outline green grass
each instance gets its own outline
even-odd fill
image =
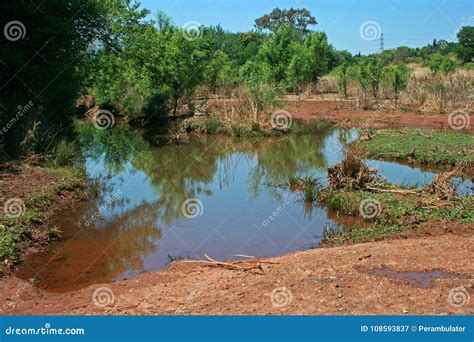
[[[24,202],[26,210],[22,216],[15,218],[4,215],[0,217],[0,223],[2,226],[0,229],[0,256],[1,268],[5,267],[3,261],[8,260],[14,262],[18,261],[21,253],[24,248],[30,245],[37,243],[41,236],[50,241],[61,239],[61,233],[58,227],[45,227],[45,223],[49,220],[57,207],[57,201],[61,192],[68,191],[74,193],[74,198],[81,199],[85,198],[88,193],[86,189],[84,178],[84,173],[67,168],[60,167],[58,168],[42,168],[45,173],[49,173],[56,176],[55,181],[44,184],[39,181],[36,187],[30,189],[26,198],[21,198]]]
[[[56,241],[64,239],[61,231],[60,228],[56,226],[51,226],[53,227],[48,228],[48,239],[51,241]]]
[[[348,242],[353,243],[383,240],[393,235],[417,229],[422,222],[446,220],[467,223],[474,222],[474,208],[472,197],[468,196],[457,197],[451,206],[433,207],[424,204],[419,195],[405,195],[401,196],[390,193],[375,193],[362,190],[351,191],[341,190],[334,191],[325,189],[319,193],[318,201],[331,209],[343,214],[358,217],[369,224],[365,227],[353,225],[342,229],[327,228],[323,235],[323,244],[333,246]],[[373,218],[363,217],[361,213],[361,203],[376,203],[374,207],[377,213]]]
[[[1,232],[0,230],[0,257],[2,260],[15,258],[17,250],[15,238],[14,234],[8,231],[6,231],[2,230]]]
[[[448,132],[413,129],[401,129],[399,130],[379,130],[375,136],[370,140],[360,141],[358,145],[363,150],[368,152],[369,156],[376,159],[380,158],[400,160],[405,160],[410,158],[420,163],[425,164],[454,165],[460,163],[470,165],[474,165],[474,134],[452,131],[446,131]]]
[[[405,233],[413,229],[406,225],[374,224],[368,227],[361,227],[354,225],[349,226],[343,229],[328,227],[323,231],[323,243],[328,246],[334,246],[343,245],[349,243],[357,243],[381,241],[397,234]]]

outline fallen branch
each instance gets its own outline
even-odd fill
[[[242,271],[259,270],[263,273],[262,264],[278,264],[275,262],[269,262],[254,260],[239,260],[231,262],[222,262],[214,259],[205,254],[205,260],[185,260],[173,262],[171,266],[183,263],[197,263],[204,264],[204,266],[217,267],[221,267],[232,270]]]
[[[214,259],[213,259],[206,254],[204,255],[207,260],[212,263],[210,266],[218,266],[231,269],[238,270],[246,271],[254,269],[258,269],[262,271],[263,273],[263,268],[261,267],[261,263],[250,264],[246,266],[240,266],[235,264],[238,262],[231,263],[221,262]],[[239,263],[248,263],[248,261],[239,261]]]

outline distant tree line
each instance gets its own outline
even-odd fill
[[[395,95],[402,89],[406,78],[405,67],[395,66],[418,58],[445,69],[449,53],[456,53],[461,63],[468,65],[473,59],[473,27],[465,27],[458,33],[459,43],[437,42],[422,49],[400,48],[385,51],[377,56],[357,57],[346,51],[338,51],[328,41],[326,33],[313,30],[318,21],[307,9],[276,10],[256,20],[254,31],[236,33],[226,31],[220,26],[207,27],[195,25],[191,27],[177,27],[164,12],[159,12],[153,20],[149,19],[149,12],[134,0],[88,0],[74,1],[49,0],[38,5],[27,1],[4,0],[0,5],[1,23],[20,21],[25,31],[24,38],[11,40],[3,34],[0,49],[0,82],[3,87],[0,94],[0,145],[6,158],[32,153],[38,153],[53,148],[58,137],[70,130],[79,97],[90,96],[100,108],[110,108],[130,117],[141,115],[151,122],[160,121],[165,116],[193,110],[193,101],[198,87],[210,93],[228,94],[232,89],[244,88],[256,116],[261,107],[281,92],[298,92],[330,72],[339,74],[340,86],[344,89],[344,80],[356,66],[355,76],[366,93],[377,95],[382,73],[392,81]]]

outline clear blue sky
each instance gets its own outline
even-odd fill
[[[244,31],[253,29],[255,19],[271,11],[274,7],[287,8],[308,8],[318,21],[316,30],[325,31],[331,44],[338,49],[345,49],[355,53],[360,52],[364,54],[378,51],[380,46],[380,39],[364,40],[360,34],[360,27],[364,22],[372,21],[377,23],[384,35],[385,48],[390,48],[402,45],[413,47],[422,46],[432,42],[434,38],[452,41],[457,31],[463,25],[469,25],[474,26],[474,0],[308,0],[304,1],[252,0],[141,0],[142,6],[151,10],[153,16],[159,10],[166,12],[177,25],[181,26],[190,21],[195,21],[207,26],[219,24],[226,30],[235,31]]]

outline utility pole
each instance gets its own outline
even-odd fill
[[[382,53],[384,50],[384,38],[383,33],[381,33],[380,44],[380,52]]]

